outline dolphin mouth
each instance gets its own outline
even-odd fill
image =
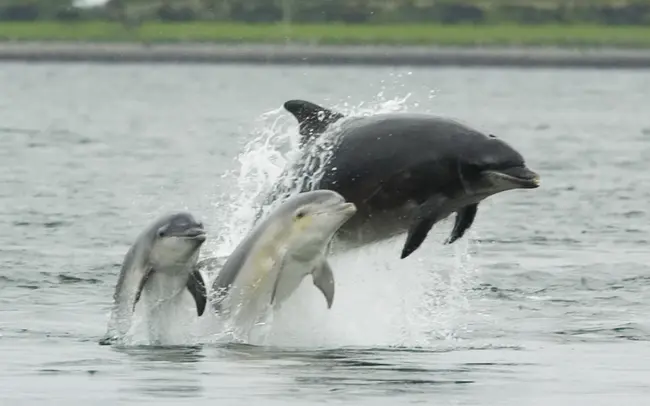
[[[355,204],[350,202],[346,202],[344,203],[338,204],[335,210],[336,213],[340,213],[349,215],[350,216],[354,215],[356,213],[357,209]]]
[[[507,181],[507,182],[515,185],[520,188],[525,188],[532,189],[540,187],[540,178],[537,173],[523,166],[518,166],[509,168],[496,170],[491,170],[485,171],[485,173],[495,178]]]
[[[182,233],[182,234],[177,237],[180,237],[186,239],[200,241],[200,242],[204,242],[207,238],[205,230],[201,228],[195,227],[196,228],[191,228]]]
[[[334,215],[338,217],[341,216],[346,220],[353,216],[357,212],[357,208],[355,204],[350,202],[345,202],[341,203],[335,203],[327,207],[314,214],[319,215],[326,215],[324,216]]]
[[[322,208],[311,215],[318,216],[323,216],[330,217],[328,216],[342,217],[346,220],[353,216],[357,212],[357,208],[355,204],[350,202],[337,202]]]

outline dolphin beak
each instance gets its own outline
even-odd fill
[[[338,211],[348,215],[351,216],[356,213],[357,209],[355,204],[350,202],[346,202],[341,204],[338,210]]]
[[[194,227],[189,229],[183,233],[182,237],[198,241],[203,242],[206,240],[206,233],[204,229],[198,227]]]
[[[523,166],[518,166],[504,169],[483,171],[484,173],[498,179],[506,181],[514,185],[519,188],[523,188],[532,189],[540,187],[540,178],[537,173]]]
[[[350,202],[344,202],[336,204],[329,210],[330,214],[335,216],[335,217],[340,219],[344,222],[346,222],[357,212],[357,208],[355,204]]]

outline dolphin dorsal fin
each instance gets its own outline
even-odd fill
[[[300,144],[303,145],[313,137],[321,134],[326,130],[327,126],[343,118],[343,114],[336,112],[307,101],[301,100],[290,100],[284,103],[284,108],[294,116],[299,121],[299,132],[301,136]]]

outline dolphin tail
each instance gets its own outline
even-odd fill
[[[445,242],[445,244],[450,244],[454,243],[458,239],[462,238],[465,233],[471,226],[474,220],[477,213],[478,204],[471,204],[460,209],[457,213],[454,226],[449,238]]]
[[[408,235],[401,254],[401,260],[407,257],[412,253],[419,248],[424,241],[433,225],[439,220],[439,216],[445,203],[447,202],[447,198],[442,195],[435,195],[431,197],[420,206],[418,214],[415,221],[408,230]]]
[[[196,269],[189,275],[186,287],[194,299],[197,307],[197,312],[198,316],[202,316],[205,310],[207,302],[207,292],[204,280],[199,270]]]
[[[311,138],[321,134],[326,130],[327,126],[343,118],[343,114],[336,112],[307,101],[301,100],[290,100],[284,103],[284,108],[296,118],[299,124],[299,134],[302,136],[299,144],[303,145],[308,142]]]

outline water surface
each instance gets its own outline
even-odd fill
[[[452,405],[646,405],[649,398],[650,272],[648,257],[650,170],[650,77],[645,72],[580,70],[312,68],[226,66],[129,66],[0,64],[0,68],[0,285],[0,403],[62,405],[85,400],[94,405],[177,404],[313,404],[325,402],[361,405],[429,404]],[[530,167],[541,173],[542,187],[532,191],[511,191],[484,201],[469,237],[449,247],[441,244],[452,226],[449,221],[436,226],[429,239],[409,259],[398,260],[403,237],[334,259],[338,296],[329,312],[317,290],[305,283],[275,320],[265,345],[215,344],[207,333],[198,344],[174,348],[100,346],[122,257],[136,236],[154,217],[171,210],[188,209],[204,220],[211,238],[202,255],[226,255],[240,239],[253,216],[252,199],[279,171],[287,150],[276,150],[275,143],[295,136],[297,125],[279,106],[293,97],[306,99],[345,111],[425,111],[448,115],[504,138],[522,152]]]

